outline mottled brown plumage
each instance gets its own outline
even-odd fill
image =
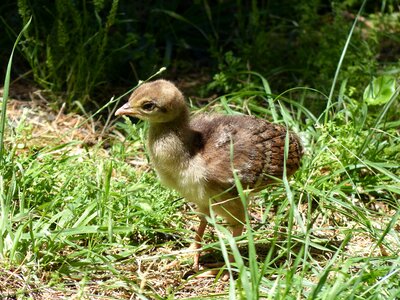
[[[215,212],[225,218],[232,228],[234,237],[241,234],[245,217],[243,205],[237,194],[233,172],[235,170],[244,188],[258,190],[273,182],[275,178],[282,178],[284,171],[284,152],[286,136],[288,135],[288,156],[286,160],[286,175],[290,176],[298,169],[302,153],[302,148],[298,137],[282,126],[270,123],[264,120],[249,116],[241,115],[233,116],[206,114],[201,114],[191,119],[183,95],[171,82],[163,80],[156,80],[142,85],[134,91],[127,103],[117,111],[115,115],[130,115],[148,121],[150,125],[148,140],[148,147],[150,154],[150,158],[159,176],[162,183],[176,190],[189,201],[195,203],[202,214],[209,215],[210,203],[216,203],[213,207]],[[206,225],[206,219],[202,216],[193,248],[198,250]],[[195,269],[197,269],[199,254],[195,255]]]

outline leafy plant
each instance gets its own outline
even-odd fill
[[[372,105],[380,105],[385,104],[390,101],[391,98],[395,92],[396,86],[396,80],[394,77],[386,75],[387,76],[382,76],[375,78],[373,78],[372,82],[368,85],[364,91],[363,99],[367,104]]]
[[[94,91],[105,79],[106,66],[109,58],[109,33],[116,20],[119,0],[113,0],[110,6],[103,1],[95,1],[92,7],[87,0],[79,4],[68,0],[42,3],[46,10],[38,9],[40,6],[35,5],[35,1],[18,0],[18,10],[25,24],[32,15],[34,25],[32,29],[24,33],[25,39],[23,44],[22,52],[29,63],[33,73],[35,81],[45,88],[57,93],[63,92],[70,108],[73,101],[79,100],[85,105],[90,103],[90,96]]]

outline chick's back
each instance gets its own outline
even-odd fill
[[[299,167],[300,160],[303,153],[302,147],[298,137],[281,125],[273,124],[261,119],[250,116],[240,115],[233,116],[219,115],[198,115],[191,120],[190,127],[196,132],[195,149],[196,154],[201,155],[207,168],[207,181],[209,185],[222,191],[234,186],[234,179],[232,168],[236,171],[242,185],[246,188],[252,188],[261,187],[274,181],[274,177],[282,178],[284,170],[284,152],[286,137],[289,133],[288,154],[286,162],[286,176],[292,175]]]

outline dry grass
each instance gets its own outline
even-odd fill
[[[82,116],[75,113],[64,113],[65,108],[64,104],[59,111],[54,110],[47,99],[45,93],[40,90],[36,90],[29,93],[29,100],[22,100],[10,99],[7,104],[7,115],[12,127],[16,129],[21,122],[25,122],[21,136],[26,140],[20,140],[19,149],[48,146],[54,146],[79,141],[83,145],[91,146],[101,141],[102,126],[100,123]],[[0,90],[1,95],[3,90]]]

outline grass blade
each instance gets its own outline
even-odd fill
[[[362,11],[363,11],[364,7],[366,3],[366,0],[364,0],[357,14],[349,33],[345,44],[343,48],[342,53],[337,66],[334,77],[331,87],[326,107],[324,113],[324,124],[328,124],[327,123],[329,119],[329,112],[331,107],[333,95],[336,85],[336,81],[337,83],[339,73],[349,45],[355,28]]]
[[[0,123],[0,162],[1,164],[3,160],[4,146],[4,136],[6,117],[7,103],[9,91],[11,73],[12,61],[15,49],[19,42],[23,34],[28,28],[31,22],[32,18],[31,17],[19,34],[13,46],[13,48],[8,62],[5,79],[4,82],[4,88],[2,105]]]

